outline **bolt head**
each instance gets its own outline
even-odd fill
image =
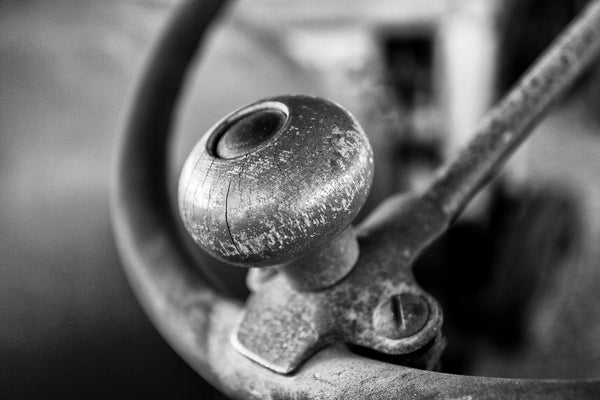
[[[417,333],[424,327],[428,320],[430,311],[428,303],[421,295],[410,293],[402,293],[393,295],[381,302],[377,307],[373,315],[373,325],[376,331],[381,335],[394,340],[405,338],[413,335]]]

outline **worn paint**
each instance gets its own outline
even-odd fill
[[[221,3],[217,1],[187,2],[160,46],[154,61],[159,66],[149,70],[136,102],[136,108],[128,133],[121,146],[118,181],[113,194],[113,213],[117,240],[127,272],[142,303],[162,333],[195,370],[226,393],[237,398],[304,399],[358,399],[369,398],[388,399],[409,398],[432,399],[501,399],[507,397],[537,399],[580,398],[595,399],[600,391],[600,381],[558,381],[503,379],[445,374],[402,367],[357,356],[341,346],[330,346],[315,354],[291,376],[284,376],[260,367],[234,350],[228,340],[241,317],[242,306],[217,294],[203,282],[179,238],[168,201],[165,157],[155,157],[166,148],[168,117],[173,114],[176,96],[197,41]],[[441,219],[435,198],[393,197],[381,206],[359,229],[362,249],[371,249],[370,266],[382,266],[397,258],[408,248],[410,256],[415,257],[421,244],[437,230]],[[594,2],[578,27],[584,32],[586,41],[600,42],[600,3]],[[379,282],[369,282],[384,292],[391,288],[389,269],[380,270]],[[353,293],[362,301],[368,302],[373,291]],[[299,320],[310,323],[310,313],[315,310],[306,307]],[[395,279],[409,279],[401,276],[407,269],[399,268],[393,272]],[[411,219],[423,222],[417,230],[406,224]],[[353,310],[348,314],[352,321],[362,321]],[[396,241],[400,236],[406,241],[401,247]],[[410,206],[415,201],[421,203],[423,207]],[[209,190],[208,203],[215,194]],[[319,294],[303,293],[310,298]]]
[[[255,267],[288,264],[308,255],[317,251],[327,253],[327,243],[332,243],[348,226],[362,207],[370,188],[373,172],[372,150],[364,133],[354,118],[340,106],[325,100],[308,96],[280,96],[256,102],[231,114],[215,125],[196,145],[185,163],[179,183],[179,209],[185,226],[198,244],[217,258],[236,264]],[[269,112],[275,109],[285,115],[287,119],[284,125],[266,141],[237,157],[219,158],[213,149],[227,132],[227,128],[251,113]],[[295,268],[292,275],[298,287],[320,289],[335,283],[349,272],[356,260],[355,255],[335,260],[331,257],[326,261],[331,270],[319,276],[319,266],[301,274],[299,268]]]

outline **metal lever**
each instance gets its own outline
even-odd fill
[[[350,224],[361,208],[370,188],[373,171],[373,159],[370,145],[358,122],[342,107],[323,99],[306,96],[282,96],[260,101],[234,112],[218,123],[199,141],[186,160],[179,183],[179,209],[185,226],[198,245],[220,259],[246,267],[275,266],[282,276],[265,276],[248,301],[246,314],[232,337],[232,344],[243,354],[265,366],[281,373],[290,373],[317,350],[330,343],[351,343],[393,354],[405,354],[416,350],[438,338],[442,320],[441,311],[437,302],[418,287],[410,270],[410,262],[428,239],[432,225],[422,223],[432,215],[429,210],[408,217],[411,237],[402,241],[406,247],[402,257],[395,259],[380,250],[375,241],[357,235]],[[437,341],[425,366],[435,365],[441,352],[441,341]]]
[[[455,159],[445,165],[438,173],[426,196],[437,204],[453,220],[459,215],[471,199],[495,174],[522,141],[526,139],[536,124],[550,110],[551,106],[598,57],[600,53],[600,6],[596,1],[577,20],[573,22],[545,52],[501,101],[487,113],[477,128],[474,137]]]
[[[260,368],[231,348],[228,338],[242,312],[241,305],[218,294],[203,281],[180,239],[167,196],[165,150],[171,120],[185,71],[200,39],[222,3],[218,1],[189,1],[183,6],[157,48],[136,100],[128,129],[120,148],[117,180],[112,194],[113,216],[116,237],[126,270],[142,304],[161,332],[182,357],[201,375],[229,395],[239,398],[368,398],[395,399],[399,397],[438,398],[488,398],[523,397],[540,399],[559,398],[597,398],[600,381],[571,381],[504,379],[444,374],[392,365],[356,355],[339,346],[325,349],[306,363],[293,377],[282,376],[264,368]],[[597,53],[597,45],[600,41],[600,2],[595,1],[578,20],[579,28],[585,28],[589,35],[585,42],[590,52]],[[394,207],[403,200],[396,196],[371,218],[370,229],[375,229],[377,216],[389,217],[384,208],[396,214],[407,209]],[[393,247],[395,236],[389,235],[388,247]]]

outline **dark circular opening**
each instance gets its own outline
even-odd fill
[[[218,140],[215,147],[215,156],[226,159],[236,158],[245,155],[261,148],[277,134],[285,124],[287,119],[286,114],[279,110],[275,109],[261,109],[244,116],[231,124],[223,133]]]

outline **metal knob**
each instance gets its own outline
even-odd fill
[[[250,267],[280,266],[296,287],[304,289],[319,289],[335,283],[349,272],[358,256],[358,246],[350,225],[364,203],[370,188],[373,172],[372,150],[362,129],[350,113],[338,105],[320,98],[305,96],[281,96],[260,101],[233,112],[210,129],[194,148],[185,163],[179,182],[179,210],[185,226],[197,244],[217,258],[238,265]]]

